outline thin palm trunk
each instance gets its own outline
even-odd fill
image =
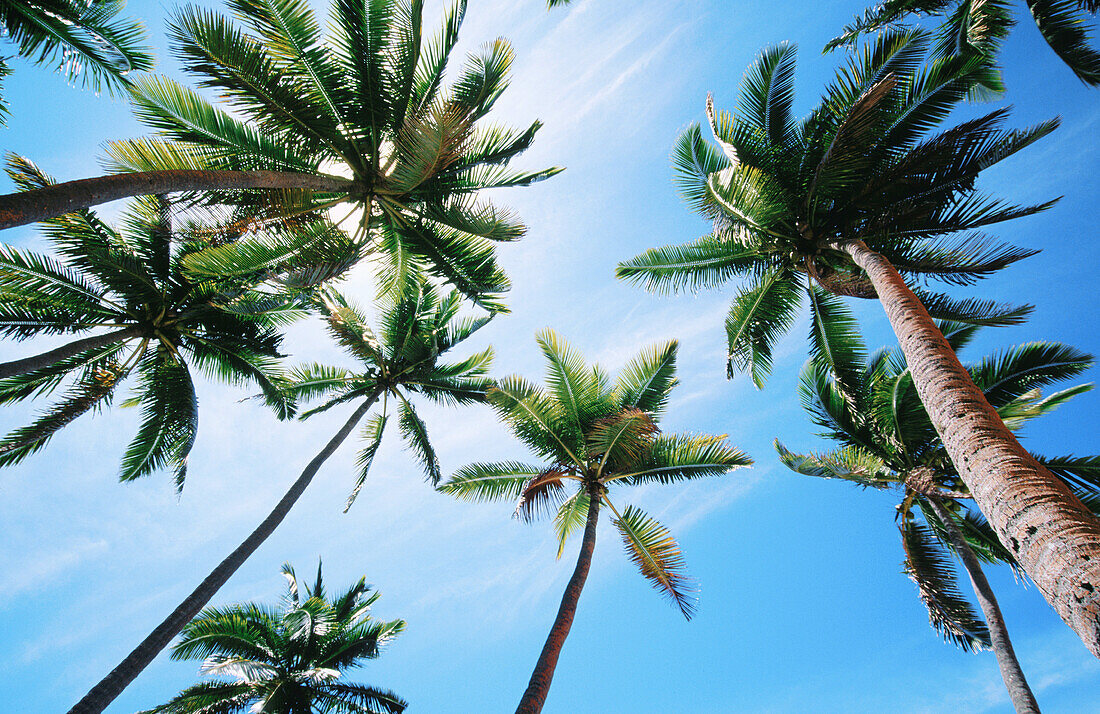
[[[918,393],[959,474],[1000,539],[1063,620],[1076,632],[1090,651],[1100,658],[1100,523],[1064,484],[1022,447],[975,384],[915,294],[888,260],[856,239],[839,245],[869,276],[901,346]]]
[[[988,626],[993,651],[997,659],[1001,674],[1017,714],[1039,714],[1040,710],[1016,656],[997,600],[976,556],[957,527],[950,513],[938,498],[929,495],[928,500],[944,526],[949,539],[967,571],[977,600]]]
[[[134,326],[73,341],[54,349],[34,356],[8,362],[0,363],[0,379],[25,374],[51,365],[79,354],[85,351],[95,349],[136,337],[140,336],[141,328]]]
[[[123,173],[64,182],[32,190],[0,195],[0,230],[40,221],[114,200],[141,195],[156,195],[176,192],[257,189],[303,189],[331,192],[347,191],[352,184],[350,180],[307,173],[267,171],[165,170]]]
[[[580,595],[585,583],[590,568],[595,542],[600,500],[598,493],[591,494],[585,529],[575,570],[567,586],[554,622],[535,667],[527,687],[516,710],[516,714],[538,714],[544,706],[553,677],[557,661],[572,624]]]
[[[228,580],[275,530],[302,494],[324,462],[333,454],[378,399],[380,392],[376,392],[363,402],[320,452],[314,457],[271,512],[251,534],[202,581],[200,585],[113,670],[69,710],[69,714],[99,714],[116,698],[199,612]]]

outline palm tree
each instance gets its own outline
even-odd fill
[[[70,714],[99,714],[137,676],[277,528],[323,465],[381,398],[384,402],[382,411],[368,422],[363,435],[370,443],[359,455],[359,476],[348,502],[349,507],[363,484],[387,420],[386,401],[391,398],[400,405],[399,428],[418,455],[433,483],[439,479],[439,467],[424,424],[412,406],[409,395],[418,394],[442,403],[465,404],[484,400],[491,349],[484,350],[456,363],[439,362],[440,356],[469,337],[491,318],[458,318],[462,298],[455,292],[441,298],[429,285],[421,283],[416,292],[380,301],[381,327],[376,337],[361,311],[334,293],[326,294],[321,303],[331,335],[363,364],[359,372],[311,364],[294,370],[286,393],[290,399],[330,396],[329,401],[301,416],[305,417],[348,402],[359,402],[354,411],[323,449],[313,458],[270,513],[244,541],[217,566],[177,608],[109,674],[70,710]]]
[[[673,341],[651,347],[627,364],[613,386],[599,366],[587,367],[584,359],[548,329],[536,337],[548,363],[547,392],[517,376],[505,378],[487,392],[488,401],[521,441],[547,462],[538,466],[512,462],[471,464],[459,470],[438,489],[467,501],[518,499],[515,513],[526,521],[556,510],[554,521],[560,558],[566,539],[583,525],[584,531],[579,557],[552,627],[517,712],[536,713],[542,709],[590,567],[601,503],[609,508],[630,557],[647,579],[689,618],[695,608],[692,583],[683,572],[684,562],[678,545],[667,528],[632,505],[620,511],[608,497],[612,485],[668,484],[695,478],[721,475],[752,460],[726,443],[724,437],[704,435],[661,435],[658,425],[674,385],[677,343]]]
[[[935,31],[936,53],[940,56],[976,56],[989,63],[994,62],[1002,44],[1016,21],[1006,0],[990,2],[974,0],[888,0],[867,10],[863,16],[843,28],[842,34],[826,44],[826,51],[841,47],[851,47],[861,36],[887,28],[897,28],[911,18],[934,17],[942,22]],[[1031,16],[1047,44],[1081,81],[1090,86],[1100,86],[1100,54],[1092,47],[1087,15],[1095,15],[1100,6],[1095,0],[1025,0]],[[999,91],[1003,88],[997,75],[987,87]]]
[[[80,81],[98,92],[102,89],[114,90],[124,85],[126,74],[133,71],[149,71],[153,65],[153,58],[148,47],[144,45],[145,33],[140,21],[118,18],[125,5],[124,0],[6,0],[0,6],[0,25],[6,38],[15,43],[19,54],[39,65],[51,65],[64,74],[69,82]],[[8,108],[0,97],[0,126],[5,123]],[[0,58],[0,78],[11,71],[4,58]]]
[[[17,463],[46,446],[51,437],[82,414],[109,406],[118,387],[130,376],[137,376],[136,396],[128,403],[143,406],[143,421],[123,457],[120,479],[127,482],[162,468],[173,468],[177,487],[183,488],[188,457],[197,433],[198,413],[190,366],[226,383],[257,383],[279,416],[287,417],[289,406],[279,389],[278,350],[282,339],[278,327],[294,313],[283,304],[237,285],[231,292],[208,282],[194,282],[181,270],[184,257],[210,244],[193,223],[180,226],[173,218],[173,206],[162,197],[141,197],[126,208],[117,231],[89,210],[47,221],[45,235],[64,261],[0,244],[0,333],[22,340],[48,335],[96,333],[32,357],[0,364],[0,405],[47,395],[68,384],[64,397],[29,424],[0,439],[0,467]],[[12,159],[11,176],[25,185],[48,185],[52,180],[30,162]]]
[[[689,244],[655,249],[619,266],[618,274],[658,291],[717,287],[738,274],[751,276],[734,300],[727,321],[730,369],[748,369],[759,386],[770,368],[772,345],[792,324],[804,293],[812,307],[810,350],[829,363],[843,385],[856,370],[851,353],[829,351],[828,333],[855,331],[855,322],[837,295],[879,299],[900,342],[919,396],[977,505],[1052,606],[1098,657],[1100,646],[1100,523],[1060,480],[1023,449],[982,394],[934,324],[932,316],[986,325],[1018,322],[1026,312],[973,299],[960,301],[908,286],[903,275],[966,285],[1034,252],[995,242],[975,231],[983,226],[1036,212],[1050,205],[1016,206],[974,191],[978,173],[1052,131],[1056,121],[1017,131],[1002,131],[1003,109],[930,136],[925,136],[966,94],[983,69],[972,61],[944,58],[918,70],[926,43],[917,33],[883,33],[839,72],[820,105],[800,122],[792,118],[794,49],[786,45],[766,50],[745,77],[738,115],[709,113],[721,152],[704,141],[696,124],[681,137],[674,154],[684,194],[702,214],[715,220],[715,233]]]
[[[180,641],[173,647],[172,660],[203,660],[201,673],[222,678],[190,686],[167,703],[141,714],[200,714],[217,711],[226,714],[264,713],[269,714],[400,714],[408,704],[388,690],[343,681],[343,671],[359,666],[362,660],[378,658],[382,647],[405,630],[404,620],[374,621],[369,611],[381,594],[372,591],[362,578],[346,591],[330,599],[324,588],[320,563],[314,585],[304,583],[305,599],[301,598],[295,572],[288,563],[281,568],[288,585],[282,604],[274,608],[252,602],[205,610],[182,630]]]
[[[1016,565],[1015,557],[999,541],[981,514],[967,507],[972,497],[948,456],[918,398],[903,356],[895,350],[879,352],[867,361],[861,340],[848,337],[839,339],[862,358],[854,389],[842,388],[823,362],[811,360],[802,374],[800,390],[804,406],[824,432],[820,435],[840,445],[826,454],[794,454],[775,441],[783,463],[797,472],[818,477],[843,479],[871,489],[898,489],[901,501],[896,511],[906,556],[904,569],[917,584],[934,628],[961,648],[993,648],[1003,679],[1018,713],[1039,711],[1013,649],[997,602],[978,560]],[[1082,373],[1092,364],[1092,358],[1064,344],[1033,342],[987,357],[968,371],[1009,427],[1017,430],[1028,420],[1048,412],[1092,385],[1081,385],[1043,397],[1040,388]],[[1096,457],[1064,457],[1049,459],[1036,455],[1036,459],[1056,473],[1095,513],[1100,511],[1100,460]],[[966,569],[985,619],[984,623],[959,590],[947,550],[956,553]],[[957,351],[971,340],[977,328],[956,323],[940,323],[940,330]]]
[[[384,274],[390,281],[413,284],[418,270],[429,269],[489,308],[509,283],[495,262],[494,242],[518,239],[526,230],[516,216],[476,196],[483,189],[528,185],[559,172],[556,168],[526,173],[507,169],[508,162],[531,145],[540,122],[521,130],[480,122],[504,90],[513,55],[508,43],[500,38],[468,58],[448,88],[442,81],[466,8],[463,0],[448,11],[438,36],[421,41],[421,0],[333,1],[327,38],[307,0],[229,0],[235,18],[192,5],[178,11],[168,27],[175,55],[201,88],[219,91],[224,106],[213,106],[198,93],[164,77],[142,77],[132,81],[131,92],[137,115],[159,133],[157,137],[115,142],[108,150],[115,174],[0,197],[0,228],[28,223],[115,198],[144,193],[198,192],[207,199],[250,208],[256,222],[319,212],[342,205],[359,227],[352,232],[367,249],[390,259]],[[213,275],[252,269],[234,249],[191,266]],[[296,249],[292,242],[278,246],[284,252]]]

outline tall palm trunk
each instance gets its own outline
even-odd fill
[[[859,241],[852,239],[839,245],[870,278],[901,346],[918,393],[959,474],[1000,539],[1063,620],[1076,632],[1090,651],[1100,658],[1100,523],[1064,484],[1022,447],[975,384],[917,297],[886,258]]]
[[[929,496],[928,501],[945,527],[948,537],[968,572],[975,595],[989,629],[992,648],[997,659],[1001,674],[1017,714],[1039,714],[1039,707],[1025,677],[1012,645],[997,600],[976,556],[957,527],[949,511],[937,497]]]
[[[600,500],[599,493],[592,493],[590,499],[585,529],[575,570],[567,586],[554,622],[535,667],[527,687],[516,710],[516,714],[538,714],[544,706],[552,680],[557,661],[572,624],[581,592],[583,588],[590,568],[595,542]]]
[[[123,329],[75,340],[52,350],[33,356],[0,364],[0,378],[6,378],[31,372],[51,365],[79,354],[85,351],[102,347],[141,335],[141,327],[132,326]]]
[[[167,194],[172,192],[258,189],[304,189],[336,192],[349,190],[351,180],[305,173],[269,171],[165,170],[123,173],[64,182],[32,190],[0,195],[0,230],[44,220],[85,208],[130,196]]]
[[[324,462],[331,456],[378,399],[380,392],[375,392],[361,404],[343,426],[311,461],[270,513],[252,533],[201,582],[199,586],[116,667],[69,710],[69,714],[99,714],[114,700],[200,611],[226,582],[276,529],[302,494]]]

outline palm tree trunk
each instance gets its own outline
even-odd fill
[[[202,581],[198,587],[113,670],[69,710],[69,714],[99,714],[118,696],[171,641],[185,625],[193,619],[228,580],[275,530],[302,494],[322,465],[336,450],[378,399],[380,392],[375,392],[361,404],[343,426],[311,461],[270,513],[252,533]]]
[[[0,230],[44,220],[85,208],[130,196],[167,194],[171,192],[255,189],[306,189],[331,192],[346,191],[351,184],[351,180],[305,173],[268,171],[163,170],[157,171],[123,173],[65,182],[33,190],[0,195]]]
[[[554,622],[535,667],[527,687],[516,710],[516,714],[539,714],[544,706],[552,680],[557,661],[572,624],[581,592],[583,588],[590,568],[595,542],[600,500],[599,493],[589,495],[590,500],[584,534],[575,570],[567,586]]]
[[[996,598],[975,554],[957,527],[951,514],[940,500],[933,496],[928,496],[928,500],[936,514],[944,525],[947,534],[969,575],[974,592],[989,629],[992,648],[997,659],[1001,674],[1017,714],[1039,714],[1040,710],[1016,656]]]
[[[51,365],[79,354],[85,351],[95,349],[136,337],[141,336],[141,327],[132,326],[115,331],[76,340],[49,351],[34,356],[8,362],[0,363],[0,379],[25,374]]]
[[[889,261],[857,239],[839,245],[870,278],[904,353],[918,393],[959,474],[1000,539],[1063,620],[1076,632],[1090,651],[1100,658],[1100,523],[1064,484],[1022,447],[975,384],[916,296]]]

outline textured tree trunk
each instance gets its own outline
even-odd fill
[[[252,533],[201,582],[199,586],[109,674],[89,691],[76,705],[69,710],[69,714],[99,714],[116,698],[199,612],[228,580],[275,530],[302,494],[324,462],[331,456],[378,399],[379,393],[375,393],[361,404],[343,426],[311,461],[270,513]]]
[[[351,184],[350,180],[304,173],[267,171],[164,170],[158,171],[124,173],[70,181],[32,190],[0,195],[0,230],[44,220],[85,208],[130,196],[164,194],[183,191],[261,189],[306,189],[320,191],[346,191]]]
[[[590,496],[585,530],[575,570],[567,586],[554,622],[535,667],[527,687],[516,710],[516,714],[538,714],[544,706],[552,680],[557,661],[572,624],[580,595],[585,583],[591,563],[595,542],[600,499],[597,493]]]
[[[23,374],[47,367],[88,350],[96,349],[141,335],[141,328],[134,326],[119,330],[76,340],[49,351],[34,356],[8,362],[0,363],[0,378],[6,378]]]
[[[959,474],[1000,539],[1063,620],[1076,632],[1094,656],[1100,657],[1100,523],[1062,481],[1041,465],[1022,447],[985,398],[933,322],[926,309],[886,258],[855,239],[839,245],[869,275],[906,358],[916,389]]]
[[[938,498],[929,495],[928,500],[939,518],[943,523],[948,536],[969,575],[974,592],[989,629],[992,648],[997,659],[1001,674],[1017,714],[1039,714],[1040,710],[1014,651],[999,605],[976,556],[957,527],[949,511]]]

